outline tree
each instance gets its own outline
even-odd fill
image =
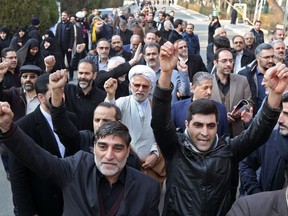
[[[31,17],[38,17],[41,22],[41,28],[42,32],[48,29],[57,22],[58,18],[58,12],[57,5],[55,0],[13,0],[15,1],[7,0],[0,0],[1,9],[0,18],[0,26],[7,26],[12,32],[16,32],[19,26],[29,26],[31,23]]]
[[[267,0],[267,4],[268,3],[270,7],[273,12],[274,16],[275,14],[275,18],[277,21],[277,23],[283,23],[284,16],[284,12],[278,4],[276,0]]]

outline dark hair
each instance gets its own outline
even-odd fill
[[[10,47],[8,47],[4,48],[1,52],[1,57],[6,57],[8,52],[12,52],[10,51],[16,52],[16,50]]]
[[[80,64],[83,63],[87,63],[91,65],[92,67],[92,72],[94,73],[98,72],[98,69],[96,65],[93,61],[94,60],[86,59],[81,59],[78,64],[78,68]]]
[[[128,147],[130,145],[131,139],[128,128],[122,123],[119,121],[109,121],[111,122],[107,122],[100,126],[98,130],[96,131],[95,136],[95,144],[101,138],[111,135],[122,138]]]
[[[285,103],[283,102],[288,102],[288,92],[285,92],[282,96],[282,102]]]
[[[145,44],[143,48],[143,52],[145,56],[146,49],[149,47],[156,47],[158,51],[158,55],[160,52],[160,45],[158,43],[154,42],[149,42]]]
[[[239,37],[242,38],[242,39],[244,43],[245,39],[242,35],[235,35],[234,37],[233,35],[232,41],[234,44],[234,40]]]
[[[99,43],[103,41],[106,41],[109,45],[110,47],[110,43],[106,38],[102,38],[98,40],[96,44],[97,48],[99,44]]]
[[[221,49],[217,49],[214,55],[214,60],[218,61],[219,55],[222,51],[229,51],[231,53],[232,57],[233,55],[230,49],[226,48],[219,48]]]
[[[112,104],[108,102],[100,102],[102,103],[98,104],[96,108],[95,107],[95,111],[98,107],[113,108],[115,109],[115,117],[116,121],[120,121],[122,118],[122,113],[119,107],[114,104]]]
[[[261,24],[263,23],[259,20],[257,20],[254,22],[254,26],[257,22]]]
[[[50,74],[49,73],[45,73],[45,74],[40,75],[37,79],[34,85],[36,93],[39,94],[39,93],[44,94],[48,91],[49,77]]]
[[[230,48],[230,42],[228,38],[223,36],[218,36],[214,38],[214,45],[217,49],[222,48]]]
[[[173,27],[176,28],[179,26],[177,25],[182,25],[183,21],[182,19],[176,19],[173,24]]]
[[[202,98],[197,100],[196,100],[191,103],[188,109],[187,114],[186,120],[189,122],[192,120],[192,116],[196,114],[201,114],[205,115],[214,114],[216,118],[216,122],[218,122],[218,111],[214,101]]]

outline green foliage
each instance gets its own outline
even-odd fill
[[[75,14],[78,10],[79,12],[82,8],[86,8],[90,10],[91,11],[96,8],[100,9],[101,8],[119,7],[123,6],[123,4],[124,0],[72,0],[74,1],[68,0],[61,0],[61,10],[64,11],[64,10],[69,12],[71,14]]]
[[[57,22],[58,18],[58,12],[57,5],[55,0],[12,0],[14,1],[8,0],[0,0],[1,9],[0,18],[0,26],[7,26],[14,34],[19,26],[29,26],[31,23],[31,17],[37,17],[41,20],[41,25],[40,27],[42,32],[48,29]]]

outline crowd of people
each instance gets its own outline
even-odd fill
[[[0,27],[0,151],[3,164],[11,185],[15,215],[37,215],[41,216],[62,215],[138,216],[177,215],[288,215],[287,201],[288,157],[288,148],[285,143],[288,135],[288,64],[286,57],[285,32],[281,29],[276,29],[271,41],[265,41],[260,19],[256,21],[251,31],[235,36],[230,40],[218,17],[213,16],[207,30],[208,42],[205,63],[200,55],[200,39],[194,31],[194,24],[178,18],[173,10],[168,12],[164,6],[159,12],[152,2],[144,0],[136,11],[114,9],[110,14],[101,14],[99,9],[93,9],[90,15],[86,8],[72,16],[64,10],[54,33],[48,29],[42,37],[40,33],[41,21],[34,16],[28,28],[20,27],[13,37],[7,27]],[[72,83],[75,70],[77,75],[77,84]]]

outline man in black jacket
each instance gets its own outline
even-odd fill
[[[236,163],[240,161],[250,153],[266,142],[277,121],[281,108],[281,97],[287,85],[288,69],[282,64],[278,64],[274,67],[268,70],[265,75],[270,92],[268,97],[263,105],[262,110],[255,118],[248,129],[240,135],[232,138],[226,136],[219,139],[216,135],[217,129],[217,109],[213,101],[205,99],[200,99],[192,102],[187,113],[187,120],[185,121],[186,129],[184,133],[177,134],[171,118],[171,92],[173,88],[173,84],[171,84],[171,77],[172,71],[178,61],[178,46],[167,42],[161,49],[160,55],[161,73],[154,94],[152,112],[152,120],[151,124],[155,135],[156,140],[166,160],[167,176],[166,187],[167,187],[164,205],[163,215],[207,215],[220,216],[225,215],[231,206],[231,186],[232,174],[231,170],[235,168]]]
[[[13,154],[9,154],[9,164],[10,178],[13,196],[13,201],[19,215],[23,215],[60,216],[63,212],[63,199],[61,189],[54,183],[37,175],[17,159]],[[35,83],[35,88],[40,104],[35,110],[35,111],[17,121],[17,125],[28,135],[32,138],[37,145],[54,155],[60,158],[74,154],[78,150],[72,145],[64,146],[59,139],[59,137],[53,131],[53,126],[50,113],[49,100],[51,96],[51,88],[49,85],[49,74],[46,73],[40,76]],[[69,113],[68,117],[75,124],[77,124],[77,118],[75,114]]]
[[[73,24],[69,21],[68,13],[67,11],[63,11],[61,15],[61,19],[62,21],[57,25],[56,30],[56,37],[60,45],[63,57],[64,60],[66,55],[67,60],[70,78],[72,81],[73,77],[73,73],[74,73],[72,66],[71,68],[72,51],[74,43],[74,37],[75,37]]]
[[[124,216],[147,215],[159,216],[158,208],[160,191],[159,183],[152,178],[132,168],[126,166],[126,161],[129,154],[131,138],[127,127],[118,121],[104,123],[95,134],[94,155],[81,151],[75,154],[74,156],[61,159],[53,156],[36,145],[34,141],[12,122],[13,114],[7,102],[0,102],[0,127],[1,131],[0,138],[18,159],[43,178],[51,179],[62,189],[64,201],[65,202],[63,216],[80,216],[107,215]]]

